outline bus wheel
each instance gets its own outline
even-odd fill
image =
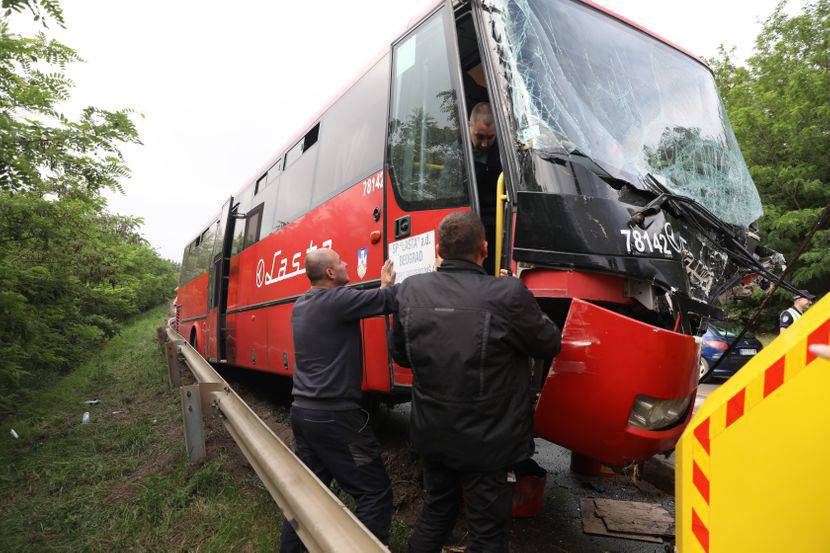
[[[195,327],[193,330],[192,328],[190,335],[189,343],[197,352],[198,350],[198,345]]]

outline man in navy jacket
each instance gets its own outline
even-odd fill
[[[291,317],[296,364],[293,376],[293,402],[291,410],[291,420],[296,454],[327,486],[334,478],[342,489],[355,499],[357,518],[384,543],[388,543],[392,511],[392,493],[391,484],[380,456],[380,447],[369,424],[369,413],[360,409],[362,369],[360,319],[390,313],[396,310],[394,276],[390,260],[382,266],[380,289],[360,290],[345,286],[349,281],[346,264],[335,251],[326,248],[313,251],[306,258],[306,273],[312,287],[295,302]],[[281,536],[281,552],[303,551],[303,547],[292,525],[286,519]]]

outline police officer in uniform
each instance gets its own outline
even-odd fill
[[[780,314],[779,320],[780,334],[802,316],[802,315],[812,304],[816,297],[806,290],[801,290],[793,296],[793,306],[787,309]]]

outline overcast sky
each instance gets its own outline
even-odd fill
[[[52,29],[49,33],[77,50],[87,62],[69,68],[68,74],[77,84],[67,110],[71,113],[87,105],[109,108],[130,107],[144,116],[137,122],[143,145],[124,148],[133,176],[124,183],[125,194],[108,194],[110,211],[144,217],[144,235],[162,256],[179,261],[185,244],[232,193],[257,173],[264,164],[417,15],[435,0],[389,0],[233,2],[64,0],[67,30]],[[739,59],[749,57],[762,20],[773,10],[777,0],[598,0],[602,4],[700,56],[714,56],[720,43],[737,46]],[[793,11],[801,2],[791,0]]]

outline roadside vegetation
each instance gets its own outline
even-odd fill
[[[165,317],[165,308],[159,307],[135,318],[91,358],[69,374],[32,393],[15,416],[7,418],[0,430],[0,551],[116,551],[129,550],[276,551],[282,515],[221,426],[208,433],[209,461],[197,467],[189,467],[184,449],[179,394],[167,385],[165,362],[155,339],[155,329]],[[84,411],[90,412],[89,424],[81,424]],[[99,405],[84,405],[88,399],[100,399]],[[11,429],[21,437],[14,440]]]
[[[756,42],[754,53],[744,66],[734,63],[733,52],[722,47],[718,58],[710,60],[735,133],[761,197],[765,214],[759,221],[761,241],[767,246],[782,253],[789,264],[809,229],[818,219],[821,212],[830,202],[830,0],[803,1],[801,12],[788,17],[783,0],[766,20]],[[830,228],[819,229],[791,275],[791,281],[800,288],[806,288],[820,298],[830,290]],[[778,314],[792,304],[791,293],[780,291],[763,312],[758,330],[777,331]],[[760,290],[752,299],[733,303],[728,309],[732,316],[742,319],[748,316],[762,300]]]
[[[65,70],[81,60],[77,52],[47,37],[48,25],[63,25],[61,8],[55,0],[3,0],[0,15],[0,360],[0,418],[15,411],[25,397],[25,390],[50,382],[78,365],[105,340],[114,336],[127,318],[156,305],[172,295],[178,271],[174,263],[161,259],[138,232],[143,220],[108,213],[102,191],[121,190],[120,181],[130,174],[119,149],[125,144],[140,142],[130,110],[111,110],[87,107],[78,114],[61,113],[60,104],[69,98],[72,83]],[[28,19],[44,22],[42,32],[31,38],[15,33],[14,23]]]

